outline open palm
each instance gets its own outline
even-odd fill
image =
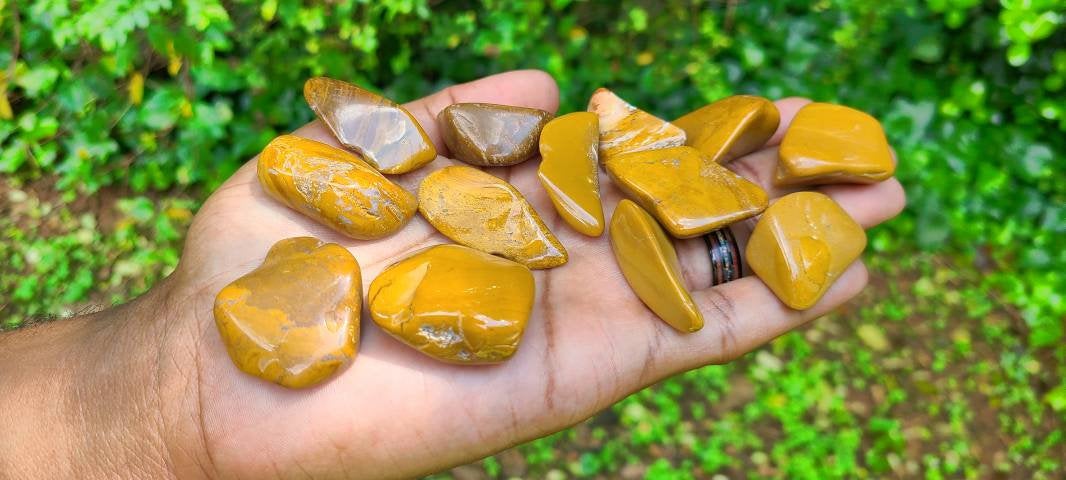
[[[680,335],[654,316],[633,294],[616,266],[607,237],[589,238],[570,229],[554,211],[536,176],[537,160],[487,171],[512,183],[522,192],[569,251],[569,263],[557,269],[535,271],[537,299],[520,348],[511,360],[495,366],[457,366],[433,360],[387,336],[363,315],[360,348],[351,367],[318,387],[292,391],[243,374],[232,364],[214,327],[211,305],[216,291],[259,265],[270,246],[282,238],[310,235],[348,247],[362,266],[364,290],[382,269],[415,249],[450,242],[419,216],[397,234],[377,241],[353,241],[271,200],[258,186],[253,158],[209,198],[191,227],[180,267],[168,283],[172,307],[188,312],[173,323],[169,350],[175,375],[188,381],[166,422],[170,435],[192,442],[173,449],[179,469],[193,468],[210,476],[260,478],[276,477],[351,478],[409,477],[468,461],[576,423],[640,388],[680,371],[734,358],[831,309],[859,292],[867,281],[861,261],[853,265],[815,308],[802,313],[785,308],[757,278],[749,277],[710,289],[709,261],[700,239],[677,242],[689,288],[706,317],[706,328],[694,334]],[[455,161],[448,159],[436,125],[436,113],[453,102],[484,102],[534,107],[554,112],[559,101],[555,81],[539,71],[509,72],[451,88],[408,105],[443,155],[422,169],[393,179],[413,193],[422,177]],[[903,191],[894,179],[874,185],[823,188],[867,228],[894,216],[903,207]],[[776,143],[803,100],[781,100],[782,126],[766,148],[730,164],[741,174],[763,185],[773,197],[783,194],[768,184],[776,156]],[[608,219],[622,194],[601,175],[603,202]],[[326,129],[316,122],[294,134],[337,145]]]

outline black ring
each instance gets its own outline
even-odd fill
[[[718,285],[739,279],[742,275],[742,262],[739,247],[734,236],[728,226],[714,231],[704,236],[711,262],[711,277],[712,285]]]

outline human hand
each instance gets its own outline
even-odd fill
[[[350,240],[269,198],[257,183],[253,158],[209,198],[191,225],[181,263],[173,275],[146,296],[161,314],[153,319],[160,343],[157,370],[160,458],[176,476],[360,478],[409,477],[446,468],[564,428],[590,416],[632,392],[677,373],[708,364],[727,362],[842,304],[866,286],[867,274],[861,261],[854,262],[816,306],[803,312],[789,309],[755,276],[710,288],[710,261],[701,238],[676,241],[687,285],[705,317],[706,327],[693,334],[679,334],[649,311],[632,292],[615,263],[607,235],[591,239],[572,230],[559,218],[536,178],[537,161],[486,170],[512,183],[521,191],[568,250],[570,263],[555,269],[534,271],[538,294],[521,346],[511,360],[494,366],[459,366],[435,361],[387,336],[363,315],[359,351],[350,367],[318,387],[291,391],[241,373],[230,361],[211,317],[214,295],[225,285],[258,266],[270,246],[284,238],[309,235],[348,247],[362,266],[364,288],[387,265],[424,246],[450,242],[418,215],[398,234],[376,241]],[[457,161],[449,160],[436,121],[436,113],[453,102],[483,102],[525,106],[555,112],[559,93],[553,80],[542,72],[518,70],[459,85],[406,105],[443,155],[419,171],[389,178],[414,192],[422,176]],[[865,228],[895,217],[905,204],[902,188],[894,178],[874,185],[838,185],[816,188],[832,197]],[[776,146],[804,99],[787,99],[777,102],[783,121],[766,148],[731,162],[728,166],[766,189],[772,199],[787,193],[770,184],[777,157]],[[607,219],[623,195],[601,173],[601,194]],[[316,121],[294,134],[334,145],[338,142]],[[733,226],[738,238],[747,238],[754,220]]]

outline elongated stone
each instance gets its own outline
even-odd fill
[[[808,309],[818,301],[846,268],[859,257],[866,245],[866,233],[846,212],[829,197],[817,192],[799,192],[783,196],[766,209],[752,233],[744,254],[752,271],[789,307],[799,310]]]
[[[389,174],[400,174],[412,171],[434,160],[437,154],[432,142],[413,115],[401,106],[383,97],[346,82],[324,77],[308,79],[304,86],[304,96],[309,106],[345,147],[361,154],[368,163],[381,172]]]
[[[676,126],[635,107],[625,101],[606,88],[598,88],[591,97],[587,110],[598,115],[600,135],[599,154],[601,161],[605,161],[614,156],[626,153],[685,145],[686,138],[685,132]]]
[[[758,186],[702,156],[692,147],[683,146],[664,149],[644,151],[613,157],[605,165],[608,173],[618,186],[631,198],[654,215],[674,237],[683,238],[698,236],[758,214],[765,209],[768,201],[766,193]]]
[[[501,179],[474,168],[463,166],[449,166],[432,173],[423,179],[419,191],[419,212],[441,233],[460,244],[516,261],[532,269],[550,268],[565,264],[568,258],[566,250],[517,189]]]
[[[454,158],[476,166],[508,166],[526,161],[535,154],[542,128],[552,117],[551,113],[538,109],[482,103],[461,103],[448,106],[438,114],[444,140]]]
[[[460,245],[437,245],[419,251],[388,267],[371,283],[368,296],[368,306],[374,322],[393,337],[423,353],[446,362],[465,364],[487,364],[501,362],[511,357],[519,346],[535,297],[535,284],[531,271],[521,264]]]
[[[413,195],[387,179],[352,153],[318,142],[291,135],[284,135],[274,139],[263,151],[258,159],[257,172],[260,184],[271,197],[299,212],[352,238],[359,239],[374,239],[384,237],[398,230],[412,218],[417,208],[417,201]]]
[[[875,183],[889,178],[894,174],[895,165],[890,148],[880,123],[873,117],[861,111],[844,106],[825,103],[810,103],[799,110],[782,141],[779,153],[780,159],[774,182],[779,186],[793,186],[838,183]]]
[[[357,351],[361,302],[361,273],[357,261],[345,248],[310,237],[295,237],[279,241],[272,247],[259,267],[224,287],[216,296],[214,314],[217,328],[233,363],[243,372],[289,388],[304,388],[318,384],[336,374],[349,364]]]
[[[680,332],[687,333],[701,330],[704,322],[702,314],[685,286],[674,246],[654,218],[635,203],[623,198],[613,213],[610,224],[610,241],[615,258],[627,282],[641,301],[665,322]]]
[[[598,146],[598,116],[589,112],[575,112],[557,118],[548,123],[541,134],[540,143],[541,162],[538,169],[538,176],[559,215],[573,228],[583,234],[595,237],[601,235],[605,225],[599,191]]]
[[[745,95],[736,95],[719,100],[687,114],[672,122],[686,132],[687,144],[695,148],[712,161],[719,163],[724,163],[759,149],[773,136],[780,122],[780,114],[773,102],[761,97]]]

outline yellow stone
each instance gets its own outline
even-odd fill
[[[682,116],[672,123],[685,131],[687,138],[687,144],[695,148],[712,161],[719,163],[724,163],[759,149],[773,136],[780,122],[780,114],[773,102],[761,97],[745,95],[738,95],[722,99]]]
[[[437,230],[457,243],[518,262],[532,269],[550,268],[565,264],[568,258],[566,250],[518,190],[508,183],[483,171],[468,166],[449,166],[432,173],[423,179],[419,189],[419,211]]]
[[[861,254],[866,244],[865,231],[839,205],[826,195],[814,192],[798,192],[780,198],[766,209],[750,237],[745,256],[752,271],[789,307],[799,310],[808,309],[818,301],[835,281]]]
[[[698,331],[703,327],[703,316],[684,284],[676,251],[671,241],[652,217],[635,203],[624,198],[618,205],[611,218],[609,235],[613,253],[625,279],[640,300],[665,322],[680,332],[686,333]]]
[[[605,163],[608,174],[627,195],[655,216],[672,235],[678,238],[687,238],[702,235],[735,222],[757,215],[765,209],[768,201],[766,194],[760,187],[702,156],[692,147],[683,146],[656,150],[650,150],[613,157]]]
[[[596,237],[602,234],[605,225],[599,191],[598,144],[599,136],[597,115],[589,112],[575,112],[554,119],[545,126],[540,137],[540,151],[542,159],[538,169],[538,177],[560,216],[573,228],[583,234]]]
[[[257,172],[260,184],[271,197],[299,212],[352,238],[364,240],[381,238],[397,231],[411,219],[417,209],[417,201],[413,195],[389,180],[352,153],[318,142],[291,135],[283,135],[274,139],[263,151],[258,159]]]
[[[894,174],[895,165],[890,148],[880,123],[873,117],[861,111],[844,106],[825,103],[810,103],[799,110],[783,139],[779,151],[780,159],[774,182],[779,186],[799,186],[838,183],[875,183],[889,178]]]
[[[516,352],[532,309],[535,293],[535,284],[531,271],[521,264],[458,245],[437,245],[419,251],[388,267],[371,283],[368,296],[368,308],[375,323],[393,337],[423,353],[446,362],[466,364],[483,364],[503,362]]]
[[[279,241],[272,247],[259,267],[229,284],[218,293],[213,307],[216,325],[232,361],[243,372],[289,388],[304,388],[318,384],[332,376],[348,365],[357,352],[361,303],[361,273],[357,261],[345,248],[310,237],[296,237]]]
[[[600,136],[599,142],[599,156],[601,161],[606,161],[612,156],[639,151],[657,149],[684,145],[686,140],[685,132],[678,127],[633,106],[622,99],[606,88],[598,88],[591,97],[587,110],[598,115]]]
[[[308,80],[304,86],[304,96],[309,106],[345,147],[361,154],[368,163],[383,173],[400,174],[412,171],[434,160],[437,154],[434,145],[413,115],[401,106],[388,99],[349,83],[325,77],[316,77]]]

